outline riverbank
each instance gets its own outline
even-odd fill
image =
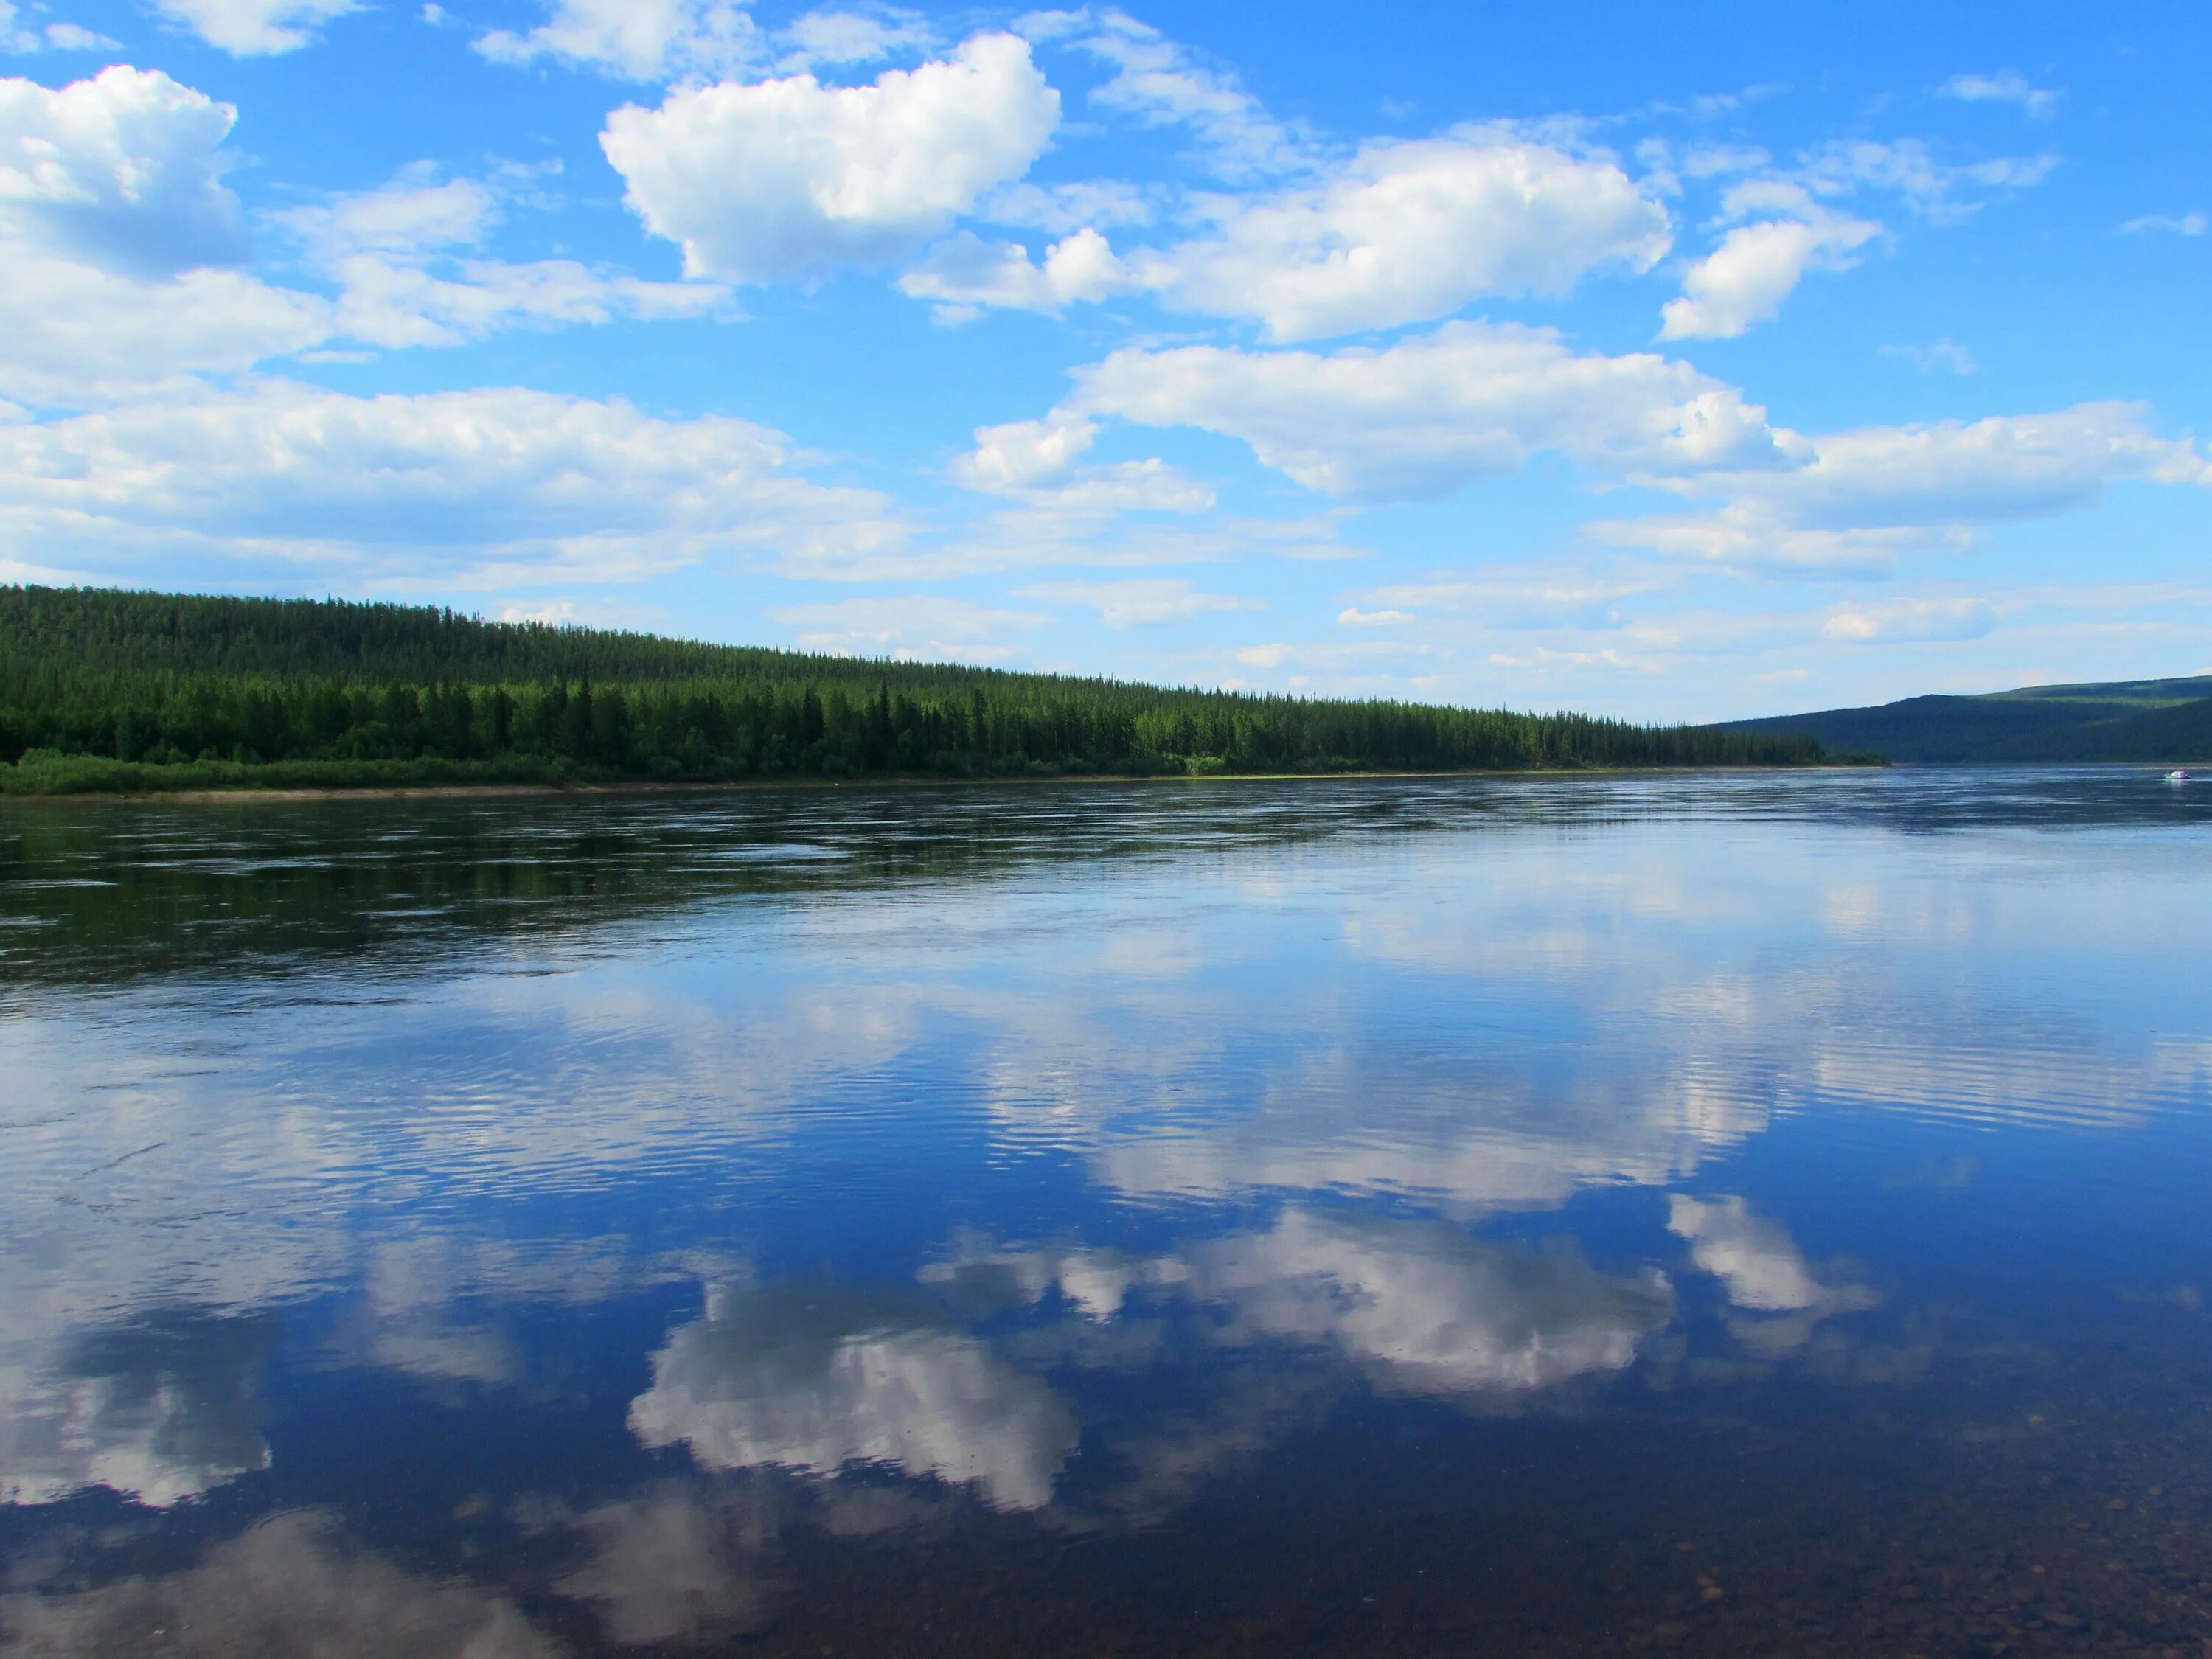
[[[836,777],[792,775],[719,780],[585,778],[496,781],[400,780],[356,782],[307,783],[255,777],[235,782],[45,789],[9,788],[6,774],[16,769],[0,765],[0,805],[110,804],[118,805],[422,799],[482,799],[617,795],[673,795],[860,787],[957,787],[975,786],[1442,779],[1477,777],[1534,778],[1855,769],[1887,765],[1881,758],[1857,756],[1799,766],[1725,765],[1664,767],[1595,766],[1432,770],[1357,770],[1258,772],[1103,773],[1052,771],[990,775],[884,773]],[[243,773],[293,772],[292,766],[234,769]]]

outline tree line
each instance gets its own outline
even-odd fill
[[[1814,763],[1823,758],[1818,743],[1803,736],[1650,726],[1566,714],[1535,714],[1382,701],[1328,700],[1165,688],[1112,681],[700,644],[611,631],[488,622],[441,610],[353,603],[222,599],[20,586],[0,588],[0,763],[90,778],[85,762],[133,769],[313,767],[511,776],[719,781],[792,775],[1103,774],[1506,769],[1551,767]]]

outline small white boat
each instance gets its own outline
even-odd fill
[[[2166,781],[2178,784],[2188,781],[2191,775],[2185,769],[2177,769],[2170,771],[2165,775]]]

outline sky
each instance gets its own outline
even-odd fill
[[[2211,16],[2201,4],[1399,4],[1370,8],[1193,0],[1168,9],[939,10],[650,0],[0,0],[0,580],[401,601],[731,641],[1272,690],[1704,720],[2056,681],[2212,672]]]

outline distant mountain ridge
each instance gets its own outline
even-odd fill
[[[1980,696],[1928,695],[1878,706],[1841,708],[1722,723],[1716,730],[1756,734],[1812,736],[1830,751],[1873,752],[1902,763],[2036,762],[2187,763],[2212,761],[2212,676],[2029,687]]]

